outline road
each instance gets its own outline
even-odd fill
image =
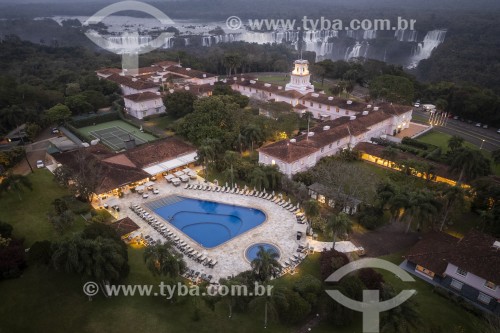
[[[467,141],[472,143],[483,149],[490,151],[500,149],[500,134],[496,132],[498,128],[492,128],[484,129],[480,127],[476,127],[475,123],[471,124],[450,118],[447,118],[442,125],[435,125],[433,130],[452,135],[457,135],[462,137]],[[413,115],[425,119],[429,122],[430,113],[419,110],[414,110]]]

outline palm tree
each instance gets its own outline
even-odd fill
[[[307,201],[303,203],[304,211],[304,212],[307,217],[311,219],[316,217],[320,215],[320,206],[318,202],[318,201],[312,199]]]
[[[392,199],[397,193],[397,189],[395,188],[394,184],[388,182],[384,182],[384,183],[379,184],[376,191],[378,200],[378,204],[381,209],[384,209],[389,203]]]
[[[82,275],[95,281],[118,281],[122,276],[124,266],[127,262],[126,254],[120,244],[114,240],[109,238],[98,237],[94,239],[86,239],[78,235],[58,243],[52,257],[53,264],[56,269],[75,274]]]
[[[251,264],[252,270],[257,279],[262,282],[266,282],[276,275],[276,271],[277,272],[281,270],[281,266],[278,261],[279,255],[277,252],[272,249],[266,249],[262,246],[259,247],[256,258],[252,260]]]
[[[163,244],[157,244],[153,246],[147,247],[144,253],[144,261],[148,269],[155,275],[164,276],[168,276],[172,278],[176,278],[181,272],[185,270],[186,264],[180,255],[177,254],[173,251],[170,243],[165,243]]]
[[[241,57],[237,54],[229,54],[224,57],[224,64],[227,70],[228,76],[232,76],[233,70],[236,75],[236,68],[240,66],[241,64]]]
[[[30,180],[25,176],[20,175],[10,174],[3,179],[0,184],[0,194],[5,192],[12,191],[17,193],[19,200],[22,200],[21,193],[26,189],[33,190],[32,184]]]
[[[457,149],[462,148],[464,143],[464,139],[461,137],[457,135],[453,135],[448,141],[448,148],[452,151],[456,150]]]
[[[216,152],[213,140],[207,139],[202,142],[202,144],[198,149],[198,151],[197,158],[202,161],[203,167],[204,165],[204,175],[206,179],[207,177],[209,168],[211,164],[215,159],[215,154]]]
[[[263,140],[263,134],[261,128],[253,124],[249,125],[243,129],[242,133],[246,140],[250,145],[252,152],[254,149],[254,143],[257,143]]]
[[[268,187],[269,184],[267,176],[260,166],[253,169],[250,174],[251,184],[256,187],[260,190],[264,187]]]
[[[416,310],[416,303],[410,300],[395,308],[394,308],[385,313],[382,319],[382,326],[380,331],[383,333],[397,332],[406,333],[414,332],[416,328],[420,326],[421,322],[421,317]],[[386,300],[391,299],[397,296],[392,287],[385,284],[383,292],[383,299]]]
[[[410,200],[408,192],[401,190],[403,191],[398,191],[389,201],[389,212],[391,216],[391,220],[392,222],[397,221],[399,221],[410,204]]]
[[[470,181],[475,179],[481,176],[485,176],[491,173],[491,168],[490,161],[486,158],[483,155],[480,151],[467,148],[460,148],[455,150],[452,157],[450,165],[450,171],[455,172],[459,172],[459,177],[457,183],[461,183],[463,179]]]
[[[408,206],[405,211],[404,216],[408,222],[406,232],[408,232],[414,219],[418,220],[417,228],[419,229],[421,224],[431,221],[435,217],[439,211],[440,207],[440,203],[434,197],[433,193],[426,191],[420,191],[416,192],[410,192]]]
[[[240,157],[240,155],[233,151],[229,151],[229,150],[225,152],[224,157],[224,162],[230,166],[230,168],[228,168],[224,171],[224,175],[231,179],[231,186],[234,187],[234,181],[235,175],[234,166],[238,161]]]
[[[266,287],[266,291],[265,295],[255,298],[249,303],[249,307],[255,309],[261,308],[262,304],[264,305],[264,328],[267,328],[268,322],[269,317],[274,318],[278,318],[277,300],[284,300],[285,298],[284,294],[281,288],[273,288],[271,294],[267,294],[267,285],[263,285]]]
[[[265,173],[268,180],[268,187],[273,190],[277,188],[278,184],[281,184],[282,174],[279,170],[277,166],[278,165],[262,165],[261,167],[264,172]]]
[[[333,244],[332,249],[335,249],[336,240],[339,235],[351,233],[352,229],[352,222],[347,214],[341,212],[337,216],[333,215],[329,218],[326,228],[327,232],[333,237]]]
[[[444,215],[439,230],[442,231],[448,217],[450,211],[455,207],[462,207],[466,205],[465,198],[465,194],[463,188],[456,186],[452,186],[454,187],[449,187],[444,191],[443,196]]]

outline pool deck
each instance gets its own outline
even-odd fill
[[[160,191],[159,195],[150,194],[148,199],[143,199],[140,194],[128,193],[122,198],[118,200],[120,209],[120,213],[115,213],[115,217],[120,218],[129,217],[141,228],[131,236],[150,235],[154,240],[166,241],[164,237],[128,208],[133,204],[138,204],[153,215],[160,221],[164,221],[183,240],[194,249],[218,261],[217,265],[213,268],[206,267],[185,256],[184,258],[189,268],[213,276],[212,282],[218,282],[220,278],[226,278],[250,269],[250,264],[245,257],[245,252],[248,247],[256,243],[269,243],[278,247],[281,253],[280,262],[287,260],[297,253],[298,245],[306,246],[307,242],[306,235],[306,225],[297,223],[295,215],[291,212],[267,200],[251,196],[218,192],[184,189],[185,184],[175,187],[163,180],[158,180],[155,186]],[[260,225],[216,247],[208,249],[202,247],[180,231],[145,206],[144,204],[169,195],[177,195],[211,201],[260,209],[267,215],[266,221]],[[297,231],[301,231],[304,235],[300,241],[296,240]],[[191,185],[198,181],[190,181]]]

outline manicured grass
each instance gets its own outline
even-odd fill
[[[448,150],[448,141],[452,136],[448,134],[435,131],[432,130],[417,138],[419,141],[435,145],[441,148],[444,155]],[[500,165],[492,163],[492,170],[494,175],[500,175]],[[473,149],[478,149],[479,147],[469,142],[465,141],[463,146]],[[485,150],[481,150],[484,156],[491,160],[491,153]]]
[[[429,332],[432,327],[440,327],[443,332],[476,332],[475,324],[479,319],[458,305],[448,300],[433,292],[433,286],[419,278],[414,277],[415,282],[404,282],[390,272],[383,270],[378,271],[384,276],[385,281],[391,284],[397,292],[406,289],[415,289],[418,293],[412,297],[413,301],[417,303],[417,310],[422,319],[422,326],[414,332]],[[403,261],[402,253],[381,257],[383,259],[398,265]]]
[[[48,220],[47,216],[48,212],[52,209],[51,204],[56,198],[60,198],[69,194],[67,190],[59,186],[53,179],[53,175],[47,170],[37,170],[28,176],[33,186],[33,191],[27,190],[21,193],[21,201],[16,193],[12,193],[4,194],[0,199],[0,221],[8,223],[14,227],[14,236],[17,238],[25,238],[25,246],[28,247],[34,242],[38,240],[51,240],[57,238],[57,234]],[[77,218],[73,227],[69,232],[83,228],[83,218]]]

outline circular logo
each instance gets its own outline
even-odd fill
[[[241,18],[240,18],[237,16],[231,16],[227,18],[226,23],[227,28],[231,29],[232,30],[237,30],[241,28],[243,24]]]
[[[83,291],[85,294],[86,295],[90,297],[97,295],[97,294],[99,291],[99,287],[97,283],[95,282],[90,281],[90,282],[85,283],[83,287]]]

